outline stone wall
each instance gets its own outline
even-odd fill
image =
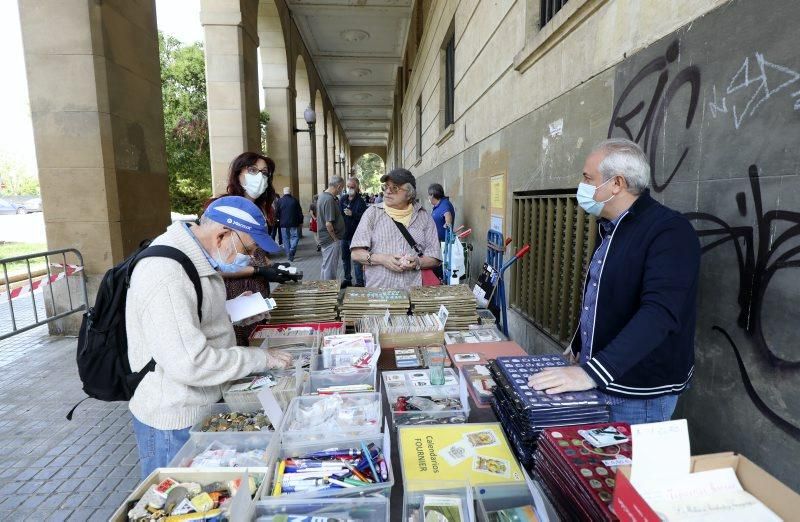
[[[478,6],[473,16],[456,12],[457,55],[464,63],[457,65],[456,128],[452,137],[437,145],[435,126],[425,132],[423,159],[414,167],[422,190],[434,181],[443,183],[457,208],[457,222],[474,228],[476,270],[485,256],[485,239],[489,221],[489,177],[506,174],[506,233],[511,233],[509,220],[514,191],[574,188],[587,152],[594,143],[609,136],[628,136],[643,145],[651,159],[653,196],[690,217],[704,245],[698,305],[695,381],[679,402],[677,416],[689,418],[694,454],[730,450],[743,453],[795,489],[800,488],[800,395],[800,355],[798,322],[800,249],[800,152],[795,148],[800,131],[800,58],[795,53],[790,21],[800,19],[800,6],[793,0],[709,2],[671,2],[672,10],[662,12],[655,2],[619,1],[602,3],[595,13],[526,71],[519,73],[498,49],[495,60],[481,59],[499,33],[511,47],[529,37],[510,18],[521,2],[514,3],[505,14]],[[512,313],[512,336],[534,352],[562,350],[528,323]],[[403,109],[406,161],[415,157],[413,111],[417,96],[411,92]],[[431,103],[436,103],[435,88],[439,73],[412,77],[410,89],[431,90]],[[448,15],[443,11],[432,16],[434,27],[442,27]],[[425,36],[420,57],[437,40]],[[481,71],[472,80],[464,67]]]

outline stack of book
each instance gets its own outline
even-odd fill
[[[270,323],[323,322],[335,321],[337,317],[336,307],[338,302],[339,285],[338,281],[330,280],[313,281],[309,280],[295,283],[281,284],[273,291],[271,297],[276,301],[276,308],[270,312]]]
[[[571,426],[592,423],[608,422],[610,418],[609,411],[603,398],[595,391],[573,392],[549,395],[542,391],[537,391],[528,386],[529,377],[548,367],[568,366],[567,362],[559,355],[534,355],[530,356],[510,356],[498,357],[488,365],[496,385],[493,390],[492,407],[514,448],[521,463],[526,467],[533,466],[533,453],[538,439],[543,429],[558,426]]]
[[[360,319],[367,316],[384,315],[388,309],[390,314],[407,314],[409,306],[409,297],[407,291],[400,289],[391,289],[356,287],[348,287],[345,291],[342,303],[340,307],[340,314],[344,322],[349,325],[353,325]]]
[[[466,285],[444,285],[440,286],[427,286],[411,287],[410,292],[411,309],[414,316],[429,313],[438,313],[441,305],[444,305],[448,312],[445,330],[449,331],[456,330],[466,330],[469,326],[478,324],[477,306],[475,297]]]
[[[632,457],[629,425],[622,423],[605,423],[579,426],[548,428],[543,431],[535,456],[537,475],[561,520],[592,521],[612,521],[618,519],[611,511],[615,482],[615,468],[610,465]],[[592,430],[617,433],[624,442],[598,447],[589,442]]]

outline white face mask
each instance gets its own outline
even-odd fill
[[[244,188],[247,195],[254,199],[256,199],[262,195],[267,189],[268,185],[268,178],[259,172],[255,173],[256,174],[245,173],[245,181]]]
[[[348,188],[347,191],[348,196],[353,197],[356,195],[356,190],[352,188]]]

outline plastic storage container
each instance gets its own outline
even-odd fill
[[[403,501],[403,521],[422,521],[426,519],[422,511],[426,505],[429,507],[441,505],[460,510],[461,520],[466,522],[475,520],[475,513],[472,487],[467,483],[436,482],[428,485],[423,490],[411,492],[404,492]],[[433,516],[428,517],[437,520],[440,518]],[[448,518],[449,521],[456,518]]]
[[[191,482],[198,483],[203,486],[216,482],[225,482],[242,478],[242,483],[246,484],[251,476],[262,482],[255,496],[256,498],[264,482],[269,482],[267,474],[249,473],[243,470],[193,470],[185,468],[178,469],[174,468],[160,468],[155,470],[143,481],[136,487],[109,519],[112,522],[128,522],[129,504],[142,498],[151,485],[157,484],[168,478],[181,482]],[[249,516],[252,512],[253,498],[244,487],[233,498],[227,513],[228,520],[249,520]]]
[[[223,390],[223,400],[234,411],[257,411],[263,409],[257,394],[264,388],[252,390],[239,390],[233,391],[230,386]],[[272,389],[275,397],[282,409],[286,409],[290,401],[295,397],[301,394],[305,383],[306,373],[303,369],[296,370],[272,371],[265,373],[270,373],[277,379],[293,374],[295,379],[294,386],[278,391],[275,386]],[[245,382],[253,379],[257,376],[248,376],[248,377],[234,381],[234,383]]]
[[[190,430],[190,434],[199,433],[224,433],[243,436],[261,433],[262,434],[271,434],[280,430],[280,425],[276,426],[273,424],[274,429],[258,431],[232,431],[212,432],[204,431],[202,429],[205,419],[211,415],[219,413],[243,412],[263,411],[262,408],[245,410],[239,410],[231,408],[229,404],[223,403],[219,403],[211,405],[207,408],[201,418]]]
[[[264,482],[256,498],[265,500],[309,498],[348,497],[358,497],[378,494],[388,497],[395,482],[394,474],[391,461],[391,441],[389,431],[387,428],[384,433],[366,437],[346,440],[342,439],[333,441],[329,440],[322,441],[311,444],[299,442],[293,443],[282,443],[270,464],[269,480]],[[319,451],[326,451],[335,448],[341,449],[348,448],[360,448],[362,441],[365,445],[374,444],[382,452],[387,468],[388,480],[355,488],[348,488],[320,490],[286,494],[276,497],[271,496],[274,485],[273,480],[277,479],[277,467],[280,462],[287,458],[300,456]]]
[[[222,469],[234,467],[241,469],[246,468],[251,472],[260,473],[267,473],[269,462],[279,446],[279,438],[274,432],[258,433],[249,432],[243,433],[193,433],[169,464],[169,468],[214,469]],[[226,455],[222,458],[222,462],[218,467],[211,464],[199,465],[194,461],[196,457],[211,449],[222,449],[228,448],[240,453],[256,450],[264,450],[264,458],[259,462],[242,457],[234,462]]]
[[[380,434],[383,422],[381,394],[375,392],[365,393],[341,394],[297,397],[291,403],[283,418],[281,433],[281,441],[285,444],[321,441],[327,441],[348,440]]]
[[[272,499],[259,501],[254,504],[254,515],[250,518],[257,522],[273,522],[276,516],[282,515],[286,516],[309,517],[302,520],[354,520],[376,522],[390,522],[390,512],[389,499],[381,496],[354,498],[297,499],[287,496]]]
[[[516,508],[522,508],[532,505],[540,522],[556,522],[560,519],[552,505],[546,497],[538,484],[530,478],[524,469],[525,484],[502,486],[490,486],[475,488],[474,495],[476,502],[475,510],[478,522],[488,522],[498,519],[489,515],[489,513]]]
[[[387,396],[394,426],[401,425],[416,424],[466,423],[469,416],[469,395],[466,381],[460,378],[453,368],[444,368],[445,385],[431,385],[427,369],[393,371],[383,372],[383,383]],[[422,396],[434,398],[448,398],[460,400],[462,408],[458,410],[395,411],[397,398],[403,396]]]
[[[377,364],[377,359],[371,364],[364,368],[349,367],[331,368],[325,368],[322,355],[317,355],[312,358],[309,374],[309,384],[307,388],[309,393],[316,393],[319,388],[324,388],[332,386],[338,386],[360,384],[369,384],[376,390]]]

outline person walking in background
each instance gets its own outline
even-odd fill
[[[322,257],[321,280],[337,280],[337,271],[340,254],[341,242],[345,232],[345,223],[339,205],[338,197],[344,186],[344,180],[339,176],[334,176],[329,180],[328,187],[319,197],[317,207],[319,238],[322,249]]]
[[[342,285],[343,287],[352,286],[351,272],[355,271],[355,286],[364,286],[364,279],[363,266],[359,263],[351,263],[350,242],[364,213],[367,209],[367,205],[360,192],[360,187],[359,180],[352,176],[347,182],[347,192],[340,201],[340,210],[344,218],[345,224],[345,231],[341,247],[341,257],[343,262],[344,278]]]
[[[277,207],[277,213],[280,224],[283,241],[283,246],[289,261],[292,262],[295,256],[299,240],[299,230],[302,225],[304,217],[302,211],[299,201],[292,195],[290,187],[283,187],[283,196],[278,200]]]
[[[455,210],[448,197],[444,195],[444,190],[441,184],[433,183],[428,188],[428,200],[432,207],[431,215],[436,225],[437,233],[440,242],[445,242],[446,229],[451,229],[455,220]],[[441,265],[433,268],[434,272],[439,279],[443,279],[443,269]]]
[[[309,230],[313,233],[316,244],[317,253],[321,251],[321,248],[319,240],[318,228],[319,228],[317,216],[317,204],[319,196],[317,193],[313,197],[309,208],[310,216]]]

